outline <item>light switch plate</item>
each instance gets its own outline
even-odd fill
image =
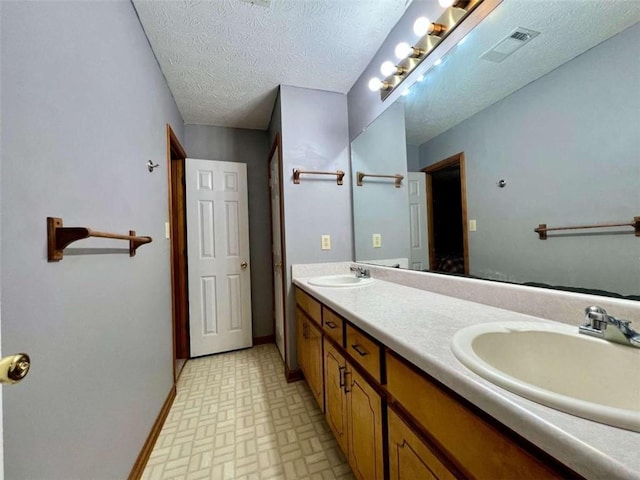
[[[380,248],[381,246],[381,234],[373,234],[372,237],[372,244],[373,248]]]
[[[331,239],[330,235],[322,235],[321,238],[321,249],[324,250],[330,250],[331,248]]]
[[[477,224],[475,219],[471,220],[469,220],[469,231],[474,232],[477,230]]]

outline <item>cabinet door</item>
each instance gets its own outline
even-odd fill
[[[306,319],[303,313],[298,309],[296,310],[297,324],[297,358],[298,366],[302,371],[305,375],[305,379],[307,375],[307,363],[306,359],[307,355],[306,340],[306,333],[308,321]]]
[[[421,441],[397,415],[393,410],[389,409],[389,436],[388,440],[389,450],[390,480],[413,480],[417,479],[432,480],[452,480],[456,478],[438,459],[427,445]]]
[[[346,368],[345,361],[342,355],[325,339],[324,344],[324,354],[326,417],[328,423],[335,436],[338,443],[345,455],[348,455],[347,446],[347,431],[346,398],[344,390],[344,377]]]
[[[322,344],[322,330],[309,320],[307,323],[306,362],[307,371],[305,373],[309,386],[321,409],[324,411],[324,384]]]
[[[349,463],[356,477],[362,480],[382,480],[384,475],[383,466],[382,402],[379,394],[368,384],[366,380],[347,363],[346,381],[347,385],[347,413],[348,435],[348,451]]]

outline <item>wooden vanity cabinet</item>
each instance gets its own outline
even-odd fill
[[[298,362],[317,401],[325,413],[327,421],[357,478],[361,480],[435,480],[450,480],[454,478],[487,479],[533,479],[580,478],[575,473],[408,362],[301,290],[296,289],[298,304]]]
[[[324,357],[325,377],[326,419],[350,465],[356,478],[363,480],[384,480],[383,435],[382,413],[383,403],[381,396],[344,356],[341,349],[325,338],[324,343]]]
[[[345,455],[348,456],[347,412],[347,398],[344,387],[345,383],[346,361],[341,353],[325,338],[324,343],[324,361],[325,383],[325,415],[328,423],[336,438],[337,442]]]
[[[298,363],[316,400],[322,411],[324,411],[324,395],[322,330],[316,323],[308,318],[305,314],[302,309],[298,308],[296,312],[297,314],[297,341]]]
[[[413,480],[417,479],[430,480],[453,480],[457,478],[438,457],[434,450],[415,433],[412,429],[393,409],[389,407],[388,420],[388,432],[390,480]]]
[[[345,374],[345,386],[347,401],[348,459],[354,474],[359,480],[383,480],[384,474],[383,441],[382,398],[367,381],[364,377],[347,362]]]
[[[396,355],[387,351],[386,356],[387,390],[394,400],[412,416],[423,430],[440,445],[444,454],[464,476],[470,478],[536,480],[543,479],[576,478],[575,474],[565,469],[555,461],[546,456],[540,457],[534,452],[520,446],[516,440],[514,434],[488,417],[477,413],[470,407],[456,398],[437,383]],[[407,480],[414,478],[410,476],[401,476]]]

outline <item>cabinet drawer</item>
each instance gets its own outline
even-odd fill
[[[513,439],[467,407],[435,383],[411,367],[398,357],[387,352],[386,359],[387,389],[397,402],[401,404],[444,449],[466,475],[473,478],[516,478],[520,479],[561,478],[567,472],[560,472],[518,445]]]
[[[356,362],[366,370],[373,378],[379,382],[381,381],[381,364],[380,345],[366,334],[348,324],[346,330],[346,349]]]
[[[323,329],[326,334],[334,340],[340,345],[343,346],[343,337],[344,339],[343,330],[343,319],[337,315],[327,308],[323,307],[322,309],[323,321]]]
[[[296,299],[297,303],[304,312],[319,325],[322,325],[321,312],[321,304],[316,300],[312,297],[300,289],[296,287]]]

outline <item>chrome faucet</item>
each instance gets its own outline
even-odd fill
[[[355,272],[355,276],[358,278],[370,278],[370,272],[369,270],[359,266],[351,266],[349,271]]]
[[[640,348],[640,332],[636,331],[629,326],[631,322],[629,321],[617,319],[609,315],[602,307],[594,306],[590,306],[585,309],[585,323],[578,328],[580,333],[600,338],[613,342]]]

